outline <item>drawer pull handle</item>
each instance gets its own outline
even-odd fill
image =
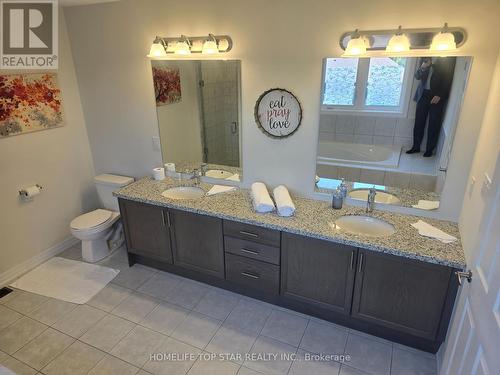
[[[362,272],[363,260],[363,253],[360,254],[360,259],[359,263],[358,272],[360,273]]]
[[[163,210],[161,211],[161,215],[162,223],[163,227],[167,227],[166,226],[165,214]]]
[[[259,279],[260,277],[257,275],[251,273],[245,272],[241,272],[241,275],[251,278],[255,279]]]
[[[259,252],[252,250],[251,250],[244,248],[239,249],[243,252],[248,253],[254,255],[259,255]]]
[[[239,233],[243,235],[249,236],[251,237],[258,238],[259,236],[257,234],[245,231],[240,231]]]
[[[350,262],[350,268],[353,269],[354,269],[354,249],[351,253]]]

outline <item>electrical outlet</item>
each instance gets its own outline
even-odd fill
[[[153,150],[156,151],[161,151],[160,138],[157,136],[153,136],[152,138]]]

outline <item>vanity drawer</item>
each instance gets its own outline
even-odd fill
[[[242,256],[253,259],[271,263],[278,265],[280,264],[280,248],[266,245],[255,242],[227,236],[224,236],[224,243],[225,251],[229,253]]]
[[[247,286],[253,289],[276,295],[279,293],[279,267],[271,264],[262,262],[231,254],[226,252],[226,278],[228,281]]]
[[[280,247],[280,231],[274,230],[269,229],[248,224],[224,220],[223,227],[224,235],[227,235],[238,238],[261,243],[266,245]]]

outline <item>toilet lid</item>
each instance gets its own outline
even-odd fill
[[[97,226],[109,220],[112,215],[112,212],[107,210],[101,209],[97,209],[93,211],[79,216],[73,220],[70,224],[71,228],[79,230],[92,228]]]

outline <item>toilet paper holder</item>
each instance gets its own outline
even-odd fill
[[[30,198],[30,196],[27,189],[29,188],[27,188],[19,190],[19,195],[24,198]],[[37,187],[40,191],[44,188],[41,185],[37,184],[35,184],[34,187]]]

